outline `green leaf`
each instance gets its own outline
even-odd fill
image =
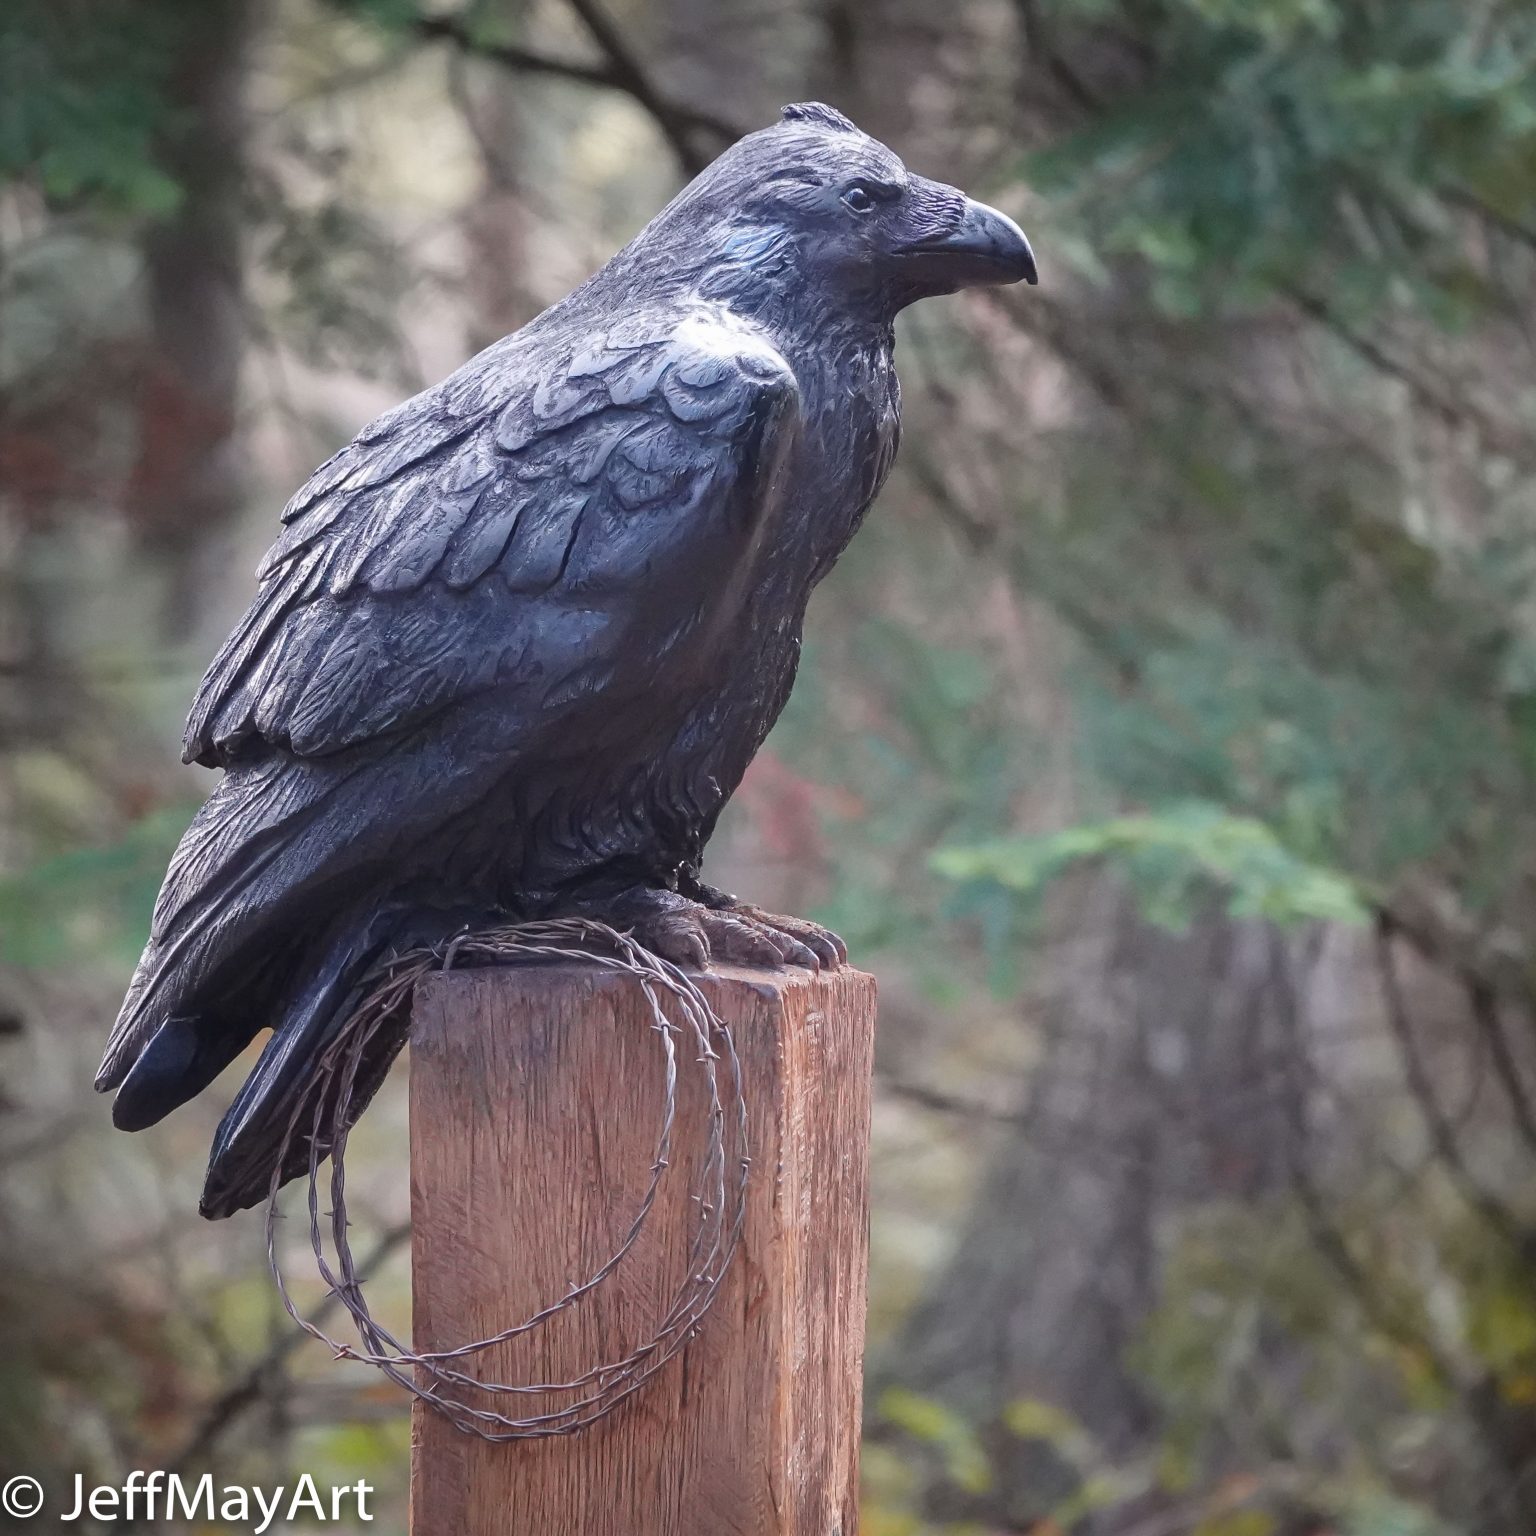
[[[192,813],[185,805],[168,808],[135,822],[119,842],[74,850],[40,862],[0,881],[0,962],[33,967],[68,963],[83,953],[104,953],[129,964],[142,947],[155,897],[168,860]]]
[[[1040,1399],[1020,1398],[1009,1403],[1003,1412],[1003,1422],[1011,1433],[1021,1439],[1037,1440],[1047,1443],[1064,1459],[1080,1469],[1091,1465],[1096,1453],[1092,1439],[1074,1416],[1056,1405]]]
[[[1318,920],[1358,923],[1367,919],[1367,907],[1357,886],[1343,874],[1294,856],[1266,825],[1256,819],[1232,815],[1213,805],[1191,801],[1154,814],[1119,817],[1037,837],[1017,838],[943,849],[931,856],[935,871],[955,881],[992,881],[1018,893],[1031,895],[1081,861],[1101,858],[1123,874],[1141,898],[1148,919],[1176,930],[1188,926],[1214,886],[1225,893],[1227,909],[1236,917],[1262,917],[1281,924]]]
[[[978,1437],[966,1421],[946,1405],[903,1387],[890,1387],[882,1394],[878,1407],[880,1417],[922,1443],[932,1446],[941,1453],[947,1476],[962,1490],[973,1493],[986,1492],[992,1485],[992,1473],[986,1454]]]

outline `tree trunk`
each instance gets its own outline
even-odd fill
[[[1159,1415],[1132,1367],[1131,1355],[1162,1295],[1162,1259],[1183,1214],[1223,1203],[1248,1205],[1288,1189],[1296,1156],[1295,1074],[1286,1071],[1301,965],[1287,941],[1269,926],[1210,913],[1179,935],[1146,923],[1117,881],[1097,873],[1084,877],[1057,910],[1068,941],[1053,947],[1043,1054],[981,1180],[952,1257],[912,1315],[885,1374],[899,1370],[901,1384],[952,1406],[991,1443],[997,1484],[978,1501],[956,1501],[954,1489],[936,1494],[941,1512],[1026,1529],[1072,1492],[1080,1476],[1045,1444],[1026,1445],[1002,1427],[1010,1404],[1041,1401],[1077,1420],[1106,1464],[1121,1464],[1151,1448],[1160,1436]]]
[[[251,0],[203,0],[193,7],[176,0],[151,0],[172,10],[176,23],[164,30],[180,40],[170,83],[173,113],[163,136],[162,163],[181,186],[181,200],[173,213],[151,226],[142,240],[150,329],[147,375],[139,399],[139,443],[127,502],[139,544],[168,571],[163,621],[170,637],[185,638],[197,619],[210,549],[240,507],[242,480],[237,437],[238,388],[244,341],[241,233],[245,112],[243,91],[253,10]]]

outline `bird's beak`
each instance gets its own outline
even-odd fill
[[[941,236],[907,245],[900,253],[905,260],[921,264],[934,280],[951,290],[963,287],[1038,281],[1035,259],[1026,235],[1012,219],[993,207],[968,198],[959,223]]]

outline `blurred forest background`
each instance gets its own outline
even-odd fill
[[[126,1139],[88,1086],[170,849],[211,780],[174,762],[183,711],[294,485],[365,421],[562,296],[728,141],[806,96],[836,103],[920,168],[1008,208],[1034,237],[1043,283],[927,304],[902,329],[906,447],[881,505],[815,601],[800,687],[712,849],[711,879],[832,924],[882,980],[864,1505],[868,1536],[1034,1532],[1039,1536],[1531,1536],[1536,1510],[1536,15],[1523,0],[399,0],[395,0],[4,0],[0,36],[0,1465],[107,1482],[145,1464],[258,1482],[298,1470],[379,1485],[380,1529],[404,1529],[405,1400],[304,1345],[276,1306],[256,1216],[212,1228],[193,1214],[215,1103]],[[402,1072],[355,1137],[349,1191],[377,1246],[375,1295],[400,1308],[406,1195]]]

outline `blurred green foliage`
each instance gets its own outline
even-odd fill
[[[1241,309],[1278,293],[1321,292],[1351,315],[1405,303],[1422,306],[1436,323],[1461,326],[1500,303],[1455,237],[1454,207],[1468,201],[1517,227],[1526,227],[1536,203],[1536,111],[1530,83],[1536,64],[1536,17],[1524,3],[1445,4],[1440,0],[1123,0],[1047,0],[1039,8],[1045,27],[1065,35],[1078,28],[1111,31],[1156,61],[1147,88],[1097,93],[1091,80],[1079,80],[1093,120],[1029,159],[1030,182],[1082,216],[1082,245],[1099,262],[1126,252],[1147,262],[1155,299],[1173,317]]]
[[[160,165],[157,142],[174,115],[166,99],[167,75],[172,61],[175,18],[166,7],[121,0],[10,0],[0,11],[0,179],[28,181],[51,201],[64,204],[88,201],[92,207],[126,217],[169,212],[180,199],[180,184]]]
[[[119,969],[133,964],[142,948],[149,916],[170,856],[192,815],[189,806],[172,806],[131,822],[121,842],[79,848],[32,864],[12,876],[0,876],[0,963],[41,968],[67,966],[74,956],[89,955]]]
[[[1208,908],[1211,886],[1224,893],[1231,915],[1287,924],[1305,921],[1363,922],[1367,910],[1350,882],[1331,870],[1306,863],[1287,850],[1264,823],[1228,814],[1217,806],[1193,802],[1152,815],[1120,817],[1036,837],[1002,840],[973,847],[944,849],[932,856],[938,873],[957,880],[990,880],[1024,894],[1035,894],[1080,859],[1103,859],[1127,879],[1151,921],[1182,930]]]

